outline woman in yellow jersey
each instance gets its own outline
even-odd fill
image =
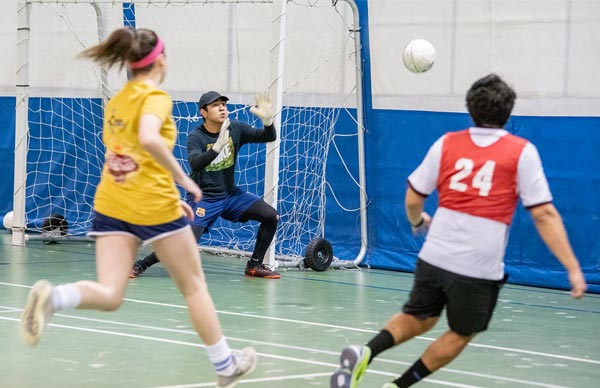
[[[21,320],[21,332],[26,343],[36,345],[49,319],[55,312],[68,307],[113,311],[121,306],[128,281],[128,275],[140,243],[150,241],[186,300],[192,324],[207,347],[208,354],[217,374],[217,387],[233,387],[242,376],[252,371],[256,364],[256,354],[253,348],[231,351],[223,335],[213,302],[207,288],[195,239],[186,218],[192,219],[194,215],[189,205],[180,200],[175,181],[197,200],[201,200],[201,190],[193,180],[187,176],[171,152],[178,134],[171,114],[172,101],[169,95],[158,87],[166,77],[167,66],[163,40],[152,30],[123,28],[115,31],[103,42],[84,51],[81,56],[110,67],[117,64],[131,68],[132,79],[106,104],[105,111],[103,137],[106,148],[105,163],[95,197],[94,206],[95,213],[92,229],[88,234],[96,238],[96,249],[98,282],[82,281],[54,286],[44,279],[34,284]]]

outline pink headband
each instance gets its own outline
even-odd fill
[[[139,69],[144,68],[155,62],[158,56],[163,53],[164,46],[163,42],[157,34],[157,43],[153,50],[147,55],[143,58],[135,62],[130,62],[129,67],[132,69]]]

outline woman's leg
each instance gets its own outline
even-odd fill
[[[82,281],[54,286],[44,279],[35,283],[29,295],[28,301],[21,318],[21,331],[24,341],[33,346],[37,344],[43,331],[52,315],[57,311],[70,307],[75,307],[83,309],[94,309],[108,311],[116,310],[122,303],[128,280],[128,272],[136,253],[138,245],[138,240],[132,236],[119,235],[99,236],[96,241],[96,257],[98,281]]]
[[[191,320],[193,325],[205,344],[210,345],[215,344],[223,336],[212,298],[209,293],[200,261],[200,256],[194,236],[190,229],[186,228],[182,231],[153,242],[153,246],[157,255],[174,280],[187,303]]]
[[[132,236],[122,235],[109,235],[107,236],[101,236],[96,238],[96,260],[97,274],[98,278],[97,282],[87,281],[80,281],[75,283],[81,293],[81,302],[77,307],[80,309],[92,309],[108,311],[112,311],[117,309],[121,306],[128,282],[128,275],[139,245],[139,240]]]
[[[198,334],[206,345],[208,354],[217,374],[217,387],[232,387],[239,379],[253,370],[256,364],[256,351],[252,348],[246,348],[240,351],[232,351],[229,347],[222,331],[212,299],[209,293],[201,265],[199,253],[194,235],[188,227],[180,232],[163,238],[153,243],[155,251],[167,269],[185,298],[192,323]]]
[[[132,267],[130,273],[129,278],[136,278],[144,272],[150,267],[155,264],[159,262],[159,259],[154,251],[142,259],[136,261]],[[192,230],[195,236],[196,242],[199,242],[205,230],[205,227],[192,225]]]

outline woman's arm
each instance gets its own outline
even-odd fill
[[[191,179],[187,175],[171,152],[160,134],[160,129],[163,123],[159,117],[153,114],[143,114],[140,119],[139,129],[139,133],[138,137],[141,145],[147,152],[151,154],[154,159],[172,173],[175,181],[180,185],[189,193],[193,195],[196,202],[201,199],[202,192],[196,183]]]

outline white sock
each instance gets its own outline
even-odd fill
[[[53,287],[52,294],[53,305],[54,311],[58,311],[70,307],[76,307],[80,304],[81,298],[81,292],[77,286],[72,283],[67,283],[69,284],[64,284]]]
[[[218,342],[213,345],[206,346],[206,348],[209,358],[213,365],[215,369],[217,374],[227,376],[232,375],[235,371],[235,367],[236,367],[232,352],[228,345],[225,337],[223,336]]]

